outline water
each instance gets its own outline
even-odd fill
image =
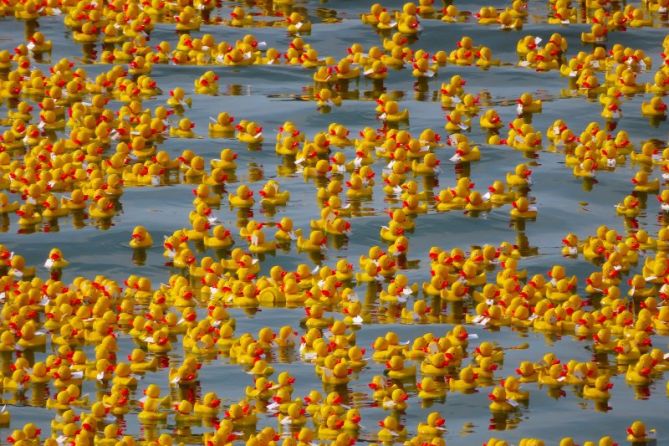
[[[292,195],[289,205],[270,216],[255,205],[252,216],[260,221],[275,222],[288,215],[305,231],[319,212],[313,204],[314,187],[298,174],[278,177],[277,168],[281,161],[273,152],[274,130],[289,118],[309,137],[336,121],[348,127],[353,135],[366,126],[377,127],[373,85],[363,78],[350,84],[350,98],[326,115],[318,112],[313,101],[303,100],[313,88],[312,71],[289,66],[216,67],[155,65],[152,74],[165,95],[143,102],[146,108],[163,104],[170,89],[182,85],[191,96],[193,79],[210,68],[220,76],[220,96],[192,95],[194,106],[186,111],[201,139],[169,139],[160,147],[177,157],[186,147],[211,160],[226,146],[239,153],[237,177],[257,192],[267,179],[274,178]],[[481,147],[482,161],[471,164],[471,177],[481,189],[511,170],[518,162],[528,162],[535,173],[531,192],[539,209],[538,219],[521,226],[511,223],[506,205],[474,219],[459,211],[421,215],[410,238],[410,256],[417,267],[404,271],[411,280],[421,282],[429,279],[428,251],[434,244],[446,249],[506,241],[517,242],[533,254],[520,261],[530,274],[545,273],[553,264],[564,263],[568,272],[583,278],[596,268],[584,260],[562,259],[559,240],[570,230],[583,239],[603,223],[623,233],[623,220],[615,215],[614,205],[631,191],[630,179],[637,168],[628,163],[612,172],[601,173],[595,186],[589,189],[564,166],[562,154],[543,151],[533,160],[507,147],[487,145],[475,117],[469,138]],[[63,281],[100,274],[122,282],[130,273],[149,277],[155,285],[166,281],[172,272],[165,264],[160,243],[163,237],[188,224],[193,185],[181,184],[163,187],[127,188],[121,200],[122,208],[109,228],[99,229],[89,219],[83,227],[75,227],[70,216],[46,233],[41,227],[33,234],[19,234],[15,214],[0,237],[0,243],[25,256],[29,265],[41,265],[52,246],[60,247],[71,264],[64,272]],[[609,434],[622,443],[627,425],[637,418],[658,429],[658,443],[669,443],[666,423],[667,398],[663,379],[656,380],[643,398],[617,374],[608,411],[598,411],[569,385],[558,399],[533,383],[524,387],[531,392],[529,405],[510,415],[505,431],[492,431],[486,387],[471,395],[448,393],[445,402],[424,408],[414,391],[410,393],[409,408],[401,418],[412,434],[430,410],[439,410],[446,419],[448,445],[481,444],[492,435],[516,444],[521,437],[539,437],[554,445],[562,436],[572,435],[578,443]],[[599,103],[561,96],[568,83],[556,72],[540,73],[508,65],[485,72],[475,67],[445,66],[423,95],[414,91],[414,80],[408,70],[391,71],[385,85],[411,113],[409,130],[417,135],[423,128],[433,128],[443,135],[444,115],[437,98],[440,83],[459,73],[467,80],[467,92],[486,92],[505,123],[515,117],[515,99],[526,90],[544,99],[543,113],[533,116],[533,127],[544,132],[556,118],[564,118],[577,135],[591,120],[599,120]],[[469,34],[476,44],[486,44],[503,63],[516,63],[515,42],[528,33],[546,39],[556,31],[569,39],[568,57],[591,47],[580,44],[579,35],[588,25],[557,27],[545,24],[546,5],[532,1],[529,5],[530,17],[522,31],[504,32],[470,23],[447,25],[435,20],[422,20],[424,30],[413,47],[433,51],[454,49],[456,40]],[[314,24],[312,34],[304,39],[324,56],[343,57],[351,43],[360,42],[365,48],[382,43],[371,28],[360,23],[357,16],[368,9],[370,2],[302,2]],[[568,336],[556,339],[506,328],[493,332],[473,325],[469,330],[506,348],[528,341],[527,350],[508,350],[498,377],[508,376],[521,360],[538,361],[545,352],[553,351],[562,359],[591,360],[590,344]],[[379,228],[387,222],[385,196],[377,185],[373,199],[360,205],[365,210],[353,218],[347,242],[337,250],[330,244],[322,263],[332,265],[341,257],[357,266],[358,257],[379,241]],[[252,377],[222,356],[204,363],[196,393],[217,392],[226,406],[242,398],[241,386],[252,385]],[[261,151],[250,151],[235,139],[212,139],[207,136],[208,119],[225,110],[237,118],[257,121],[265,128],[266,140]],[[349,397],[361,406],[363,428],[359,441],[374,441],[377,424],[388,412],[372,407],[367,384],[384,366],[371,361],[349,386]],[[237,334],[288,324],[297,328],[305,312],[301,309],[262,309],[256,313],[232,309],[231,313],[237,320]],[[12,415],[12,429],[36,420],[46,434],[54,413],[41,407],[40,396],[29,390],[24,394],[3,393]],[[639,112],[644,95],[623,99],[624,116],[617,128],[627,130],[635,146],[650,138],[665,139],[666,123],[651,128]],[[236,29],[205,24],[196,36],[209,32],[218,40],[233,42],[248,32],[283,52],[291,39],[282,28]],[[51,61],[66,57],[81,61],[82,50],[57,16],[39,19],[40,29],[54,44]],[[666,21],[658,27],[611,34],[607,46],[620,43],[647,51],[657,68]],[[411,340],[429,330],[440,336],[453,326],[448,323],[430,326],[374,323],[358,331],[358,344],[365,346],[388,330],[395,330],[403,340]],[[294,396],[303,396],[312,388],[322,388],[312,366],[294,355],[292,361],[274,363],[276,373],[287,369],[297,378]],[[128,241],[134,225],[147,225],[156,243],[142,266],[133,265]],[[0,28],[1,47],[10,49],[23,41],[24,24],[7,17]],[[287,269],[312,260],[294,249],[268,256],[262,264],[264,272],[277,263]],[[190,431],[178,430],[171,415],[159,431],[178,434],[181,442],[200,444],[199,435],[212,428],[193,426]],[[452,148],[436,150],[443,167],[436,190],[456,184],[455,168],[448,161]],[[660,226],[658,203],[651,196],[638,224],[654,235]],[[225,203],[214,214],[233,232],[237,246],[246,246],[237,235],[238,214]],[[166,368],[144,377],[135,393],[137,399],[148,384],[155,383],[177,398],[177,389],[168,389]],[[157,24],[150,42],[166,40],[177,43],[172,24]],[[136,419],[137,408],[122,421],[127,434],[141,436],[145,432]],[[124,358],[136,345],[127,334],[119,334],[120,358]],[[184,358],[179,342],[168,358],[174,366]],[[91,77],[109,68],[102,65],[84,65]],[[93,396],[104,389],[86,381],[83,390]],[[667,337],[654,335],[654,346],[667,349]],[[485,3],[471,2],[458,8],[475,12]],[[226,17],[234,3],[228,2],[215,13]],[[260,416],[259,426],[276,424],[275,418]],[[401,1],[384,2],[388,9],[400,9]],[[639,82],[651,81],[653,71],[639,75]],[[378,184],[383,163],[375,163]],[[112,100],[109,106],[116,110],[121,104]],[[232,192],[238,184],[232,182],[226,189]],[[49,64],[35,64],[45,72]],[[36,353],[36,359],[43,359],[47,353]],[[214,252],[197,252],[199,258]],[[92,346],[84,349],[92,357]]]

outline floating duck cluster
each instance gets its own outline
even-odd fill
[[[0,409],[0,426],[15,428],[6,439],[17,446],[114,446],[191,444],[267,446],[352,445],[357,441],[412,446],[445,446],[448,422],[441,410],[450,392],[474,402],[476,393],[486,393],[491,430],[516,428],[539,389],[558,399],[570,389],[583,405],[605,413],[618,379],[644,399],[669,369],[669,349],[656,344],[669,333],[669,229],[665,226],[669,205],[669,148],[660,140],[635,141],[618,125],[629,98],[643,96],[638,114],[657,127],[667,116],[669,37],[662,42],[660,67],[653,73],[653,54],[617,43],[606,49],[609,36],[666,23],[668,0],[651,0],[638,7],[613,1],[550,1],[546,23],[559,29],[573,23],[589,24],[579,39],[593,48],[570,55],[566,33],[521,36],[516,45],[517,61],[499,61],[490,48],[466,35],[454,40],[456,46],[430,52],[417,46],[426,28],[469,22],[506,31],[520,31],[529,18],[527,1],[469,11],[424,0],[391,11],[377,2],[360,16],[361,23],[379,34],[380,45],[352,44],[343,55],[323,55],[307,40],[336,16],[315,24],[306,8],[281,0],[255,6],[210,0],[142,1],[9,0],[0,4],[0,14],[26,23],[26,42],[0,52],[0,94],[6,105],[0,117],[0,221],[3,231],[16,224],[20,233],[55,232],[62,218],[108,230],[119,217],[126,189],[187,184],[192,201],[187,224],[158,239],[145,224],[125,235],[138,269],[120,282],[104,273],[63,279],[74,253],[65,246],[50,249],[42,265],[31,265],[11,239],[0,245],[1,391],[26,396],[52,416],[50,426],[12,423],[13,406]],[[631,165],[636,169],[616,209],[625,231],[603,225],[586,237],[570,231],[562,241],[563,264],[554,264],[544,273],[528,273],[523,258],[539,253],[526,240],[459,247],[432,246],[427,253],[416,252],[411,240],[423,215],[458,212],[474,218],[500,209],[519,233],[540,215],[532,192],[534,160],[547,152],[564,156],[564,164],[590,190],[600,173]],[[308,71],[311,83],[296,99],[313,101],[321,114],[364,99],[374,120],[358,129],[335,122],[309,136],[294,117],[271,129],[231,111],[217,110],[203,130],[190,113],[202,96],[219,96],[228,70],[260,65],[280,75],[291,68]],[[533,126],[533,117],[550,108],[550,97],[529,91],[498,102],[485,91],[467,91],[465,75],[455,74],[432,86],[447,66],[559,73],[567,82],[564,97],[586,99],[600,105],[602,122],[576,123],[557,118],[545,132]],[[590,361],[559,357],[553,353],[514,363],[506,355],[529,345],[504,346],[493,339],[495,330],[542,333],[550,340],[567,335],[596,354]],[[187,147],[192,139],[201,138],[258,152],[274,143],[278,172],[259,187],[239,181],[238,151],[224,146],[213,160]],[[414,129],[402,96],[383,87],[391,71],[410,71],[417,92],[435,91],[431,98],[444,118],[440,129]],[[358,259],[345,258],[345,243],[366,214],[361,205],[381,194],[388,205],[378,235]],[[214,389],[202,390],[201,370],[217,359],[248,374],[235,400],[222,398]],[[288,216],[273,217],[295,201],[284,179],[300,176],[311,192],[318,215],[301,228]],[[291,308],[305,315],[294,323],[243,331],[234,314],[275,307]],[[56,17],[84,52],[83,65],[70,57],[51,61],[54,44],[39,28],[39,22]],[[498,149],[528,158],[501,176],[478,188],[470,171]],[[612,446],[624,438],[633,444],[653,443],[656,432],[630,413],[628,430],[612,426],[609,435],[582,444]],[[288,34],[288,46],[280,49],[249,34],[228,43],[215,30],[277,28]],[[153,68],[161,66],[197,66],[191,83],[164,91]],[[405,341],[391,329],[365,347],[360,338],[370,324],[415,324],[419,335]],[[313,382],[306,396],[295,392],[296,375],[279,367],[281,357],[292,357],[313,369]],[[166,263],[164,283],[156,284],[141,267],[152,249],[161,250]],[[648,208],[648,193],[657,196],[661,227],[649,233],[638,222]],[[412,404],[434,409],[412,426],[404,425]],[[569,272],[572,259],[583,259],[594,267],[586,278]],[[152,41],[153,32],[176,30],[177,40]],[[370,97],[348,88],[361,81],[375,86]],[[236,228],[223,223],[221,205],[236,213]],[[274,259],[278,251],[300,258],[290,267]],[[349,390],[371,371],[364,396]],[[125,432],[130,418],[142,426],[141,435]],[[544,445],[540,438],[521,438],[519,446]],[[469,136],[477,125],[484,134],[480,142]],[[492,446],[509,444],[496,436],[485,443]],[[572,436],[564,436],[559,446],[575,445]],[[99,389],[93,397],[82,390],[90,384]],[[192,426],[204,428],[201,438],[192,436]],[[261,221],[252,212],[260,208],[268,219]],[[419,280],[409,270],[418,268],[425,273]],[[444,179],[447,164],[457,175]]]

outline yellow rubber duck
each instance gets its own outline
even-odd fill
[[[207,71],[194,81],[194,89],[195,93],[199,94],[210,95],[216,95],[218,92],[218,83],[219,77],[213,70]],[[218,120],[217,122],[213,124],[218,124]]]

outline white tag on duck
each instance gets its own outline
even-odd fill
[[[276,411],[280,408],[280,404],[275,401],[273,401],[267,405],[267,410],[270,411]]]
[[[50,258],[49,258],[45,261],[44,266],[47,270],[51,270],[53,268],[54,264],[54,260]]]
[[[286,416],[280,420],[280,424],[284,425],[288,425],[293,423],[292,419],[288,416]]]
[[[363,319],[359,314],[352,319],[352,323],[353,325],[357,325],[359,326],[363,325]]]

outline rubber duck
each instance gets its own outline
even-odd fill
[[[252,207],[255,202],[253,191],[251,191],[247,185],[241,184],[237,189],[235,193],[228,196],[229,200],[231,206],[235,207],[244,208],[248,208]]]
[[[133,373],[144,373],[148,371],[151,371],[156,369],[158,365],[158,360],[155,356],[150,360],[146,360],[146,354],[143,350],[139,349],[135,349],[128,355],[128,359],[130,363],[130,368]]]
[[[31,280],[35,275],[35,267],[30,267],[26,266],[26,262],[24,257],[17,254],[13,254],[10,259],[8,275],[12,276],[19,280]]]
[[[505,387],[501,386],[497,386],[489,393],[488,397],[490,401],[489,408],[491,412],[496,413],[505,413],[514,410],[517,405],[515,401],[507,398]]]
[[[446,117],[447,122],[445,125],[445,130],[451,133],[457,133],[462,131],[466,131],[470,129],[470,118],[465,115],[462,111],[455,109],[450,112]]]
[[[626,195],[622,202],[621,202],[616,205],[616,212],[618,215],[622,215],[629,218],[635,218],[640,214],[641,210],[639,205],[640,203],[636,197],[632,195]]]
[[[450,379],[448,383],[450,391],[456,391],[465,393],[469,393],[473,392],[476,388],[476,382],[477,376],[472,366],[466,366],[460,370],[458,375],[458,379]]]
[[[520,197],[512,202],[512,208],[510,212],[512,218],[517,219],[535,219],[537,215],[537,208],[530,205],[528,199],[525,197]]]
[[[183,138],[194,138],[195,136],[193,129],[195,126],[195,124],[191,122],[189,118],[183,118],[178,121],[177,127],[170,127],[170,136],[174,137]]]
[[[384,103],[383,106],[382,112],[379,117],[381,120],[392,123],[396,123],[406,121],[409,119],[409,113],[408,109],[400,110],[399,105],[396,101],[389,100]]]
[[[295,11],[286,17],[287,30],[289,34],[296,35],[300,35],[309,34],[311,31],[311,22],[304,16],[298,12]]]
[[[473,44],[472,39],[468,36],[464,36],[456,43],[457,49],[453,51],[449,54],[449,62],[454,63],[458,65],[472,65],[474,61],[475,53],[477,49]]]
[[[479,9],[479,11],[473,15],[478,19],[478,23],[483,25],[487,25],[497,23],[498,17],[498,12],[494,7],[490,6],[484,6]]]
[[[608,375],[601,375],[596,378],[593,385],[586,384],[583,389],[583,397],[589,399],[600,401],[607,401],[610,397],[609,391],[613,386]]]
[[[46,261],[45,260],[44,266],[47,270],[52,271],[56,271],[61,270],[69,265],[69,263],[64,257],[60,249],[56,248],[52,248],[50,251]]]
[[[27,321],[20,329],[18,333],[19,337],[16,343],[18,347],[24,350],[32,349],[44,346],[46,343],[46,335],[38,330],[36,324],[32,321]]]
[[[379,15],[387,10],[379,3],[375,3],[370,6],[368,13],[362,13],[360,17],[362,24],[368,24],[374,26],[379,23]]]
[[[194,90],[196,94],[212,95],[216,95],[218,92],[218,84],[219,76],[212,70],[207,71],[194,81]]]
[[[585,43],[601,43],[606,41],[608,36],[608,30],[606,26],[602,24],[598,23],[593,23],[591,27],[590,32],[581,32],[581,41]]]
[[[185,91],[182,87],[177,87],[174,89],[169,91],[169,96],[170,96],[167,100],[167,104],[171,107],[176,109],[181,108],[182,110],[185,106],[192,107],[192,99],[186,96]]]
[[[28,227],[33,226],[37,224],[42,221],[42,216],[35,207],[35,206],[29,203],[21,204],[15,212],[19,217],[18,222],[19,226]]]
[[[159,411],[160,407],[170,402],[169,396],[160,398],[160,388],[154,384],[150,384],[144,392],[144,397],[139,401],[141,409],[138,415],[139,422],[153,422],[166,419],[168,413]]]
[[[542,110],[542,102],[539,98],[535,100],[531,93],[524,93],[517,99],[517,103],[516,110],[518,115],[540,113]]]
[[[388,416],[378,423],[381,428],[377,433],[377,437],[380,442],[387,442],[400,441],[404,439],[407,435],[407,431],[405,427],[400,424],[398,419],[394,416]]]
[[[242,120],[236,127],[237,132],[236,136],[238,140],[244,143],[249,144],[259,144],[263,142],[264,138],[262,132],[263,128],[256,123],[252,121],[246,121]]]
[[[153,241],[151,236],[145,227],[140,225],[135,227],[131,235],[131,239],[129,243],[130,247],[134,249],[144,249],[149,248],[153,245]]]
[[[428,414],[425,422],[420,422],[417,426],[417,432],[420,436],[429,438],[436,436],[441,436],[445,431],[444,425],[446,420],[437,412],[432,412]]]
[[[273,180],[269,180],[258,193],[262,196],[261,204],[269,206],[274,206],[285,205],[288,201],[291,194],[287,191],[279,191],[279,184]]]
[[[520,382],[523,383],[537,382],[539,374],[537,369],[533,363],[529,361],[522,361],[516,369],[516,373],[519,377]]]
[[[520,389],[521,383],[519,379],[514,376],[509,376],[502,380],[502,384],[506,392],[506,395],[509,400],[520,401],[527,401],[529,398],[529,392]]]
[[[642,102],[641,107],[641,111],[644,116],[655,118],[662,118],[666,116],[667,105],[662,101],[661,97],[656,96],[652,98],[647,102]]]
[[[299,233],[297,239],[296,245],[297,243],[298,250],[302,251],[311,252],[320,252],[327,247],[324,246],[327,242],[327,238],[324,233],[320,230],[312,230],[307,238],[304,237]]]
[[[392,355],[386,363],[386,369],[384,373],[390,378],[400,380],[411,379],[415,377],[416,373],[416,366],[406,366],[404,362],[404,357],[397,355]]]
[[[653,429],[647,430],[645,424],[641,421],[635,420],[627,429],[627,441],[628,441],[634,444],[644,444],[655,438],[655,430]]]

